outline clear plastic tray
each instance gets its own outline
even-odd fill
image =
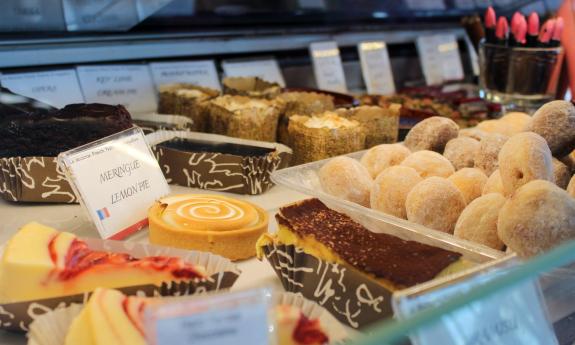
[[[305,164],[276,171],[272,175],[272,181],[278,184],[308,195],[317,197],[329,207],[336,210],[347,214],[374,232],[384,232],[408,240],[413,240],[462,253],[465,257],[479,263],[487,262],[491,259],[496,259],[506,256],[504,252],[498,251],[485,246],[457,238],[452,235],[428,228],[354,203],[330,195],[323,191],[318,176],[318,170],[332,158]],[[358,159],[367,151],[358,151],[344,156]]]

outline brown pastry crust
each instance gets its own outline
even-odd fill
[[[279,224],[286,226],[300,237],[312,236],[327,247],[352,266],[364,272],[372,274],[379,278],[384,278],[399,286],[410,287],[430,280],[437,276],[442,270],[459,259],[461,254],[454,252],[412,241],[406,241],[391,235],[380,233],[374,233],[345,215],[330,209],[317,199],[309,199],[295,205],[284,207],[276,217]]]

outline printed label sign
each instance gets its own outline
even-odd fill
[[[266,81],[278,83],[280,86],[285,87],[285,82],[277,61],[272,58],[270,59],[244,60],[236,61],[222,61],[222,67],[227,78],[228,77],[258,77]]]
[[[315,77],[318,88],[324,90],[345,93],[347,92],[347,87],[342,63],[337,45],[333,40],[328,42],[318,42],[310,44],[310,53],[312,57]]]
[[[358,49],[360,57],[363,77],[369,94],[380,94],[385,95],[395,93],[395,89],[393,75],[391,68],[389,56],[385,42],[377,41],[375,42],[363,42],[358,45]]]
[[[161,85],[175,83],[188,83],[218,90],[221,90],[218,74],[213,60],[207,60],[203,61],[193,61],[171,62],[151,63],[150,66],[155,84],[157,89]]]
[[[462,63],[456,38],[454,35],[436,35],[432,36],[419,37],[416,43],[425,78],[428,85],[434,85],[441,84],[445,81],[452,80],[459,80],[464,78]]]
[[[192,343],[199,345],[216,345],[243,344],[266,345],[270,344],[270,338],[268,317],[269,301],[267,289],[258,289],[221,295],[203,297],[159,306],[149,312],[147,322],[148,338],[152,344],[161,345],[183,345]]]
[[[157,162],[152,154],[141,129],[135,127],[97,141],[63,153],[58,158],[60,164],[64,166],[69,180],[79,196],[83,205],[96,226],[102,238],[109,239],[121,239],[142,228],[147,224],[147,211],[154,201],[169,193],[169,187]]]
[[[2,85],[15,93],[23,95],[40,101],[58,108],[61,108],[68,104],[79,103],[83,103],[84,101],[76,73],[72,68],[65,70],[58,70],[43,72],[15,73],[9,74],[4,74],[0,77]]]
[[[147,65],[103,65],[101,66],[81,66],[77,67],[78,76],[87,102],[102,103],[114,105],[121,104],[125,106],[130,112],[139,113],[154,112],[157,107],[157,101],[153,83]]]

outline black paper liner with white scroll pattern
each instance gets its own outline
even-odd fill
[[[126,295],[153,296],[179,296],[197,294],[231,288],[239,276],[241,272],[230,260],[211,253],[182,250],[139,243],[89,239],[83,239],[91,249],[120,253],[128,253],[134,257],[157,256],[165,256],[178,257],[187,262],[205,268],[208,277],[203,279],[194,279],[189,281],[173,282],[166,282],[159,286],[148,284],[137,286],[116,287]],[[91,293],[80,293],[80,294],[28,301],[0,304],[0,329],[17,332],[26,332],[31,322],[37,317],[53,310],[66,307],[75,303],[85,303]]]
[[[293,245],[269,244],[262,248],[266,258],[276,273],[286,291],[300,294],[306,298],[314,301],[327,310],[341,322],[355,329],[361,329],[371,324],[393,316],[391,304],[392,298],[392,292],[377,282],[347,265],[326,262],[306,253],[301,249]]]
[[[253,195],[261,194],[267,191],[274,185],[271,179],[271,175],[274,171],[287,167],[292,154],[291,149],[281,144],[261,142],[241,139],[218,135],[193,132],[169,131],[159,131],[146,137],[163,171],[168,183],[189,187],[240,194]],[[196,139],[217,142],[223,142],[271,148],[276,150],[264,156],[254,157],[219,153],[197,152],[189,152],[155,146],[160,143],[176,137],[187,139]]]
[[[56,157],[47,157],[35,156],[33,157],[18,157],[0,158],[0,196],[6,200],[16,202],[38,202],[61,203],[77,203],[78,200],[66,178],[64,171],[58,166]]]

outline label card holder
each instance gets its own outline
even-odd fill
[[[358,45],[358,49],[360,57],[362,72],[366,87],[369,94],[377,94],[386,95],[395,93],[395,86],[388,51],[385,42],[379,41],[375,41],[373,42],[362,42]]]
[[[85,97],[87,102],[110,104],[114,105],[119,104],[123,104],[131,113],[139,113],[154,112],[157,107],[157,102],[155,90],[151,76],[147,65],[103,65],[99,66],[77,66],[78,77]]]
[[[179,83],[188,83],[218,90],[221,90],[219,79],[215,64],[213,60],[205,60],[203,61],[187,61],[150,63],[150,68],[152,72],[153,79],[157,88],[164,84]]]
[[[222,62],[222,68],[226,77],[258,77],[266,81],[278,83],[281,87],[285,87],[285,81],[276,59],[274,58],[259,58],[261,59],[239,60],[226,60]]]
[[[269,310],[271,306],[271,289],[266,288],[242,291],[223,294],[203,296],[175,302],[161,304],[147,309],[145,316],[145,326],[148,343],[156,345],[183,345],[192,343],[196,345],[212,345],[245,344],[261,345],[276,344],[275,339],[270,332],[270,321]]]
[[[418,37],[416,43],[419,56],[426,82],[429,85],[436,85],[441,84],[446,81],[456,80],[460,80],[464,78],[463,69],[457,41],[455,35],[438,35]]]
[[[557,345],[558,343],[548,318],[539,286],[536,281],[528,281],[505,289],[480,300],[472,301],[465,306],[449,314],[440,316],[436,322],[414,332],[410,337],[414,345],[431,345],[436,343],[439,338],[444,345],[514,344],[542,344]],[[452,297],[478,287],[484,283],[503,273],[503,269],[470,278],[460,283],[449,285],[438,290],[422,294],[416,297],[406,298],[395,304],[394,309],[399,318],[407,318],[411,315],[424,309],[438,305]],[[525,343],[526,338],[532,342]]]
[[[58,157],[58,163],[65,172],[71,185],[88,215],[95,225],[102,238],[118,240],[126,237],[147,225],[147,209],[159,198],[170,193],[169,187],[158,163],[152,153],[146,141],[142,130],[136,126],[96,141],[62,153]]]
[[[335,41],[327,41],[325,42],[316,42],[311,44],[309,49],[312,60],[316,83],[319,89],[329,91],[343,93],[347,93],[347,89],[344,71],[340,55],[339,49]]]
[[[43,102],[58,108],[61,108],[69,104],[76,103],[84,103],[84,98],[80,90],[80,86],[75,69],[66,69],[64,70],[57,70],[42,72],[32,72],[4,74],[0,77],[2,85],[14,92]]]

